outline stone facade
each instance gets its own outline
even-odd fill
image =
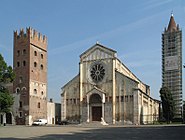
[[[32,28],[27,28],[25,33],[23,29],[21,29],[19,33],[16,30],[14,33],[14,43],[13,64],[13,68],[16,75],[16,77],[13,84],[13,95],[15,99],[15,101],[13,107],[13,114],[15,118],[16,124],[24,124],[31,125],[34,120],[40,118],[47,118],[47,40],[46,36],[43,36],[35,30],[31,29]]]
[[[115,51],[97,43],[86,51],[81,55],[80,54],[79,74],[75,77],[72,80],[62,87],[61,102],[62,102],[61,106],[62,114],[61,112],[62,119],[66,119],[72,121],[88,122],[97,121],[103,121],[114,124],[119,122],[124,124],[125,123],[139,124],[144,123],[150,123],[158,119],[159,102],[150,97],[150,87],[139,80],[117,57]]]
[[[61,104],[57,103],[54,103],[52,99],[49,99],[51,100],[47,102],[47,118],[48,124],[58,124],[61,120]]]

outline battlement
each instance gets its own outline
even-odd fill
[[[21,31],[20,32],[16,31],[18,30],[14,31],[14,39],[25,38],[29,38],[33,40],[38,41],[41,43],[47,44],[47,37],[44,35],[43,35],[30,27],[28,28],[26,28],[26,33],[23,28],[19,30]]]

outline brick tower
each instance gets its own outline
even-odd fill
[[[26,33],[22,28],[19,33],[16,30],[14,33],[14,41],[13,62],[13,66],[16,77],[13,84],[13,93],[15,100],[13,107],[13,113],[16,125],[17,124],[22,124],[31,125],[34,120],[40,118],[47,118],[47,40],[46,36],[43,36],[35,30],[34,30],[30,27],[26,29]]]

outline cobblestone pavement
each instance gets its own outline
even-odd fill
[[[142,126],[135,126],[131,125],[125,126],[113,125],[105,126],[94,124],[83,124],[82,125],[78,125],[56,126],[10,126],[0,127],[0,139],[6,139],[4,140],[11,139],[44,139],[71,140],[97,140],[108,139],[113,140],[111,139],[118,140],[149,140],[147,139],[154,140],[185,140],[185,125],[174,125],[156,126],[152,125],[150,126],[146,125]]]

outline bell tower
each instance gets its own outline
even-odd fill
[[[176,120],[180,120],[181,122],[182,116],[182,98],[183,100],[182,93],[182,31],[179,27],[179,25],[175,22],[173,14],[171,14],[170,20],[167,28],[165,28],[163,33],[162,34],[162,87],[167,87],[171,91],[173,99],[175,103],[175,107],[174,118]]]
[[[42,36],[41,33],[40,33],[30,27],[25,30],[21,29],[20,32],[16,31],[14,33],[14,41],[13,62],[13,66],[16,77],[13,84],[13,94],[15,98],[14,106],[14,115],[16,123],[17,124],[22,124],[31,125],[34,120],[40,118],[47,118],[47,40],[46,36]]]

